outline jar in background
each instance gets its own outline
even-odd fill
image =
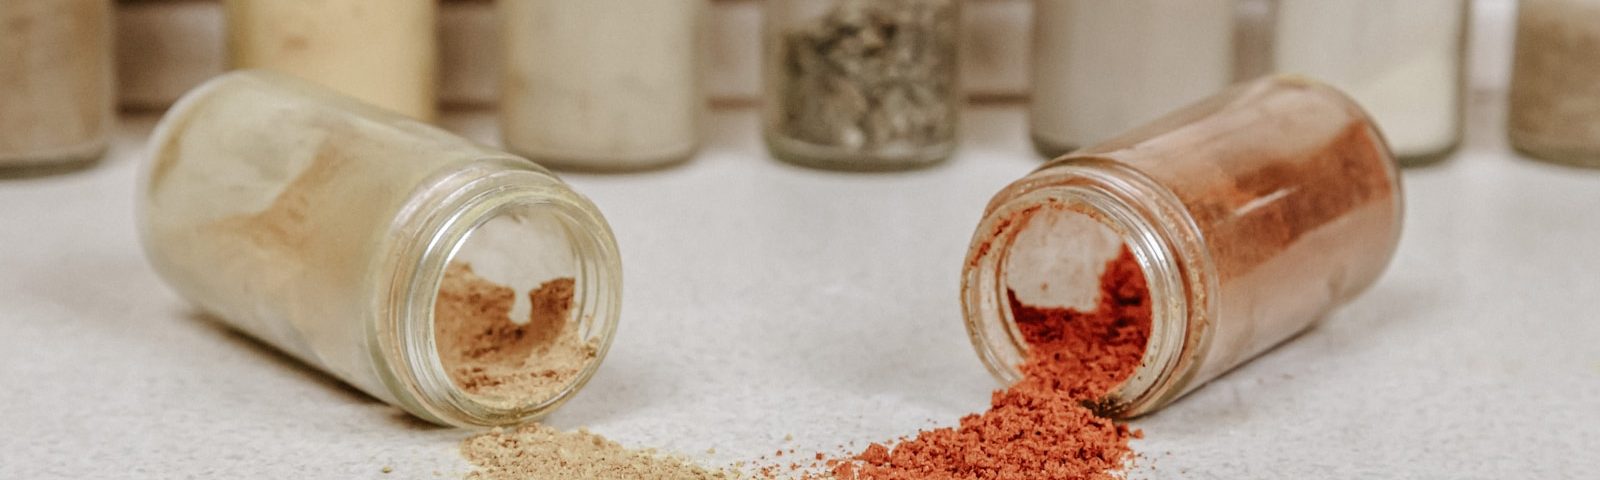
[[[1600,167],[1600,0],[1523,0],[1519,5],[1514,63],[1509,94],[1510,105],[1508,127],[1511,144],[1516,150],[1536,158],[1578,166]]]
[[[437,52],[436,26],[437,0],[224,0],[228,31],[227,38],[230,68],[240,69],[268,68],[305,78],[370,103],[419,119],[432,119],[436,116]]]
[[[113,122],[112,9],[110,0],[6,0],[0,3],[0,170],[62,167],[90,162],[100,157],[105,151]]]
[[[1396,156],[1405,165],[1429,164],[1444,159],[1462,140],[1466,80],[1465,43],[1470,8],[1467,0],[1277,0],[1273,64],[1276,71],[1310,75],[1341,89],[1360,103],[1379,124]]]
[[[1009,294],[1028,306],[1093,310],[1098,303],[1100,271],[1126,247],[1144,273],[1153,313],[1149,340],[1137,370],[1099,404],[1108,415],[1130,417],[1151,412],[1303,330],[1375,283],[1396,249],[1402,221],[1400,177],[1391,154],[1377,128],[1359,106],[1333,88],[1298,77],[1269,77],[1239,86],[1098,145],[1057,159],[1002,190],[990,203],[974,237],[963,275],[963,303],[969,333],[986,366],[1002,381],[1015,382],[1028,347],[1014,320]]]
[[[699,75],[704,49],[701,40],[707,0],[652,0],[644,3],[630,0],[521,0],[500,2],[500,19],[505,51],[500,112],[502,138],[508,149],[548,166],[590,170],[621,170],[645,168],[686,160],[694,153],[702,136],[706,102]]]
[[[1221,90],[1233,81],[1234,62],[1233,41],[1235,18],[1234,0],[1035,0],[1034,9],[1032,92],[1029,122],[1032,140],[1039,153],[1051,158],[1105,140],[1122,131],[1150,121],[1167,112]]]
[[[218,77],[190,92],[169,111],[154,132],[141,180],[138,222],[146,255],[160,276],[181,295],[224,322],[378,398],[428,420],[449,425],[505,425],[535,419],[558,407],[584,384],[603,358],[615,330],[620,299],[620,264],[611,230],[593,205],[547,171],[526,159],[489,149],[432,127],[283,74],[242,70]],[[460,284],[462,268],[472,273],[467,295],[494,296],[499,324],[485,325],[483,351],[518,352],[489,333],[518,329],[525,312],[556,312],[548,327],[585,343],[558,384],[545,384],[537,391],[481,393],[482,379],[469,379],[447,365],[462,352],[451,350],[453,326],[446,286]],[[551,352],[536,352],[495,364],[511,383],[516,375],[540,373]],[[562,297],[537,295],[547,285],[562,286]]]
[[[954,151],[961,98],[958,82],[959,1],[955,0],[773,0],[765,3],[764,50],[764,137],[771,154],[782,160],[815,167],[851,170],[891,170],[929,165],[947,159]]]

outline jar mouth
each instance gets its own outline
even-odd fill
[[[593,205],[549,175],[520,169],[465,176],[472,180],[453,186],[448,178],[441,181],[449,192],[417,230],[414,254],[401,253],[390,305],[400,306],[388,316],[394,333],[388,349],[390,369],[412,402],[401,401],[425,419],[458,427],[509,425],[538,420],[561,406],[588,382],[604,359],[615,331],[620,305],[620,262],[612,232]]]
[[[1045,308],[1066,308],[1085,312],[1094,310],[1101,290],[1100,276],[1106,264],[1126,248],[1145,278],[1151,309],[1149,336],[1138,366],[1116,387],[1091,404],[1100,414],[1127,419],[1153,410],[1176,396],[1170,393],[1181,381],[1183,365],[1197,342],[1202,345],[1209,329],[1190,327],[1208,308],[1199,299],[1194,270],[1184,265],[1195,252],[1175,245],[1156,200],[1122,177],[1114,164],[1076,159],[1053,164],[1004,189],[991,204],[974,237],[964,271],[962,300],[969,336],[983,363],[998,380],[1009,385],[1024,379],[1020,366],[1026,361],[1030,345],[1017,325],[1012,303]]]

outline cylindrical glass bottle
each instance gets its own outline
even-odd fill
[[[774,0],[766,3],[764,41],[764,136],[769,149],[778,159],[816,167],[852,170],[888,170],[930,165],[949,157],[955,149],[958,112],[961,104],[957,59],[960,9],[958,0]]]
[[[1509,94],[1509,136],[1513,148],[1536,158],[1578,166],[1600,167],[1600,0],[1524,0],[1519,4],[1514,63]]]
[[[228,51],[231,68],[243,69],[266,68],[305,78],[367,102],[419,119],[431,119],[436,115],[437,47],[435,24],[438,0],[224,0],[228,25]]]
[[[707,0],[653,0],[646,3],[628,0],[520,0],[500,3],[505,52],[500,113],[502,137],[508,149],[548,166],[592,170],[623,170],[653,167],[688,159],[700,142],[706,101],[699,76],[703,48],[700,42]]]
[[[1273,66],[1277,71],[1309,75],[1344,90],[1360,103],[1378,123],[1402,165],[1420,165],[1442,160],[1460,143],[1463,129],[1463,108],[1466,83],[1465,40],[1470,8],[1468,0],[1277,0]]]
[[[1103,140],[1226,87],[1233,79],[1234,0],[1035,0],[1030,128],[1034,146],[1044,156],[1054,157]]]
[[[243,70],[216,78],[180,99],[156,128],[141,181],[139,223],[146,254],[160,276],[184,297],[228,323],[376,397],[431,421],[457,426],[513,424],[542,416],[568,399],[595,371],[613,336],[620,299],[620,266],[612,233],[594,206],[544,169],[525,159],[488,149],[435,128],[282,74]],[[528,344],[522,335],[528,327],[540,330],[569,343]],[[461,309],[480,317],[460,317]]]
[[[970,249],[963,279],[963,303],[969,332],[985,364],[1002,381],[1015,382],[1028,347],[1014,320],[1010,298],[1029,306],[1091,310],[1097,305],[1099,272],[1126,247],[1143,271],[1152,308],[1150,335],[1140,366],[1100,403],[1106,414],[1129,417],[1151,412],[1297,333],[1374,283],[1397,247],[1401,223],[1400,179],[1393,158],[1371,120],[1355,103],[1332,88],[1297,77],[1268,77],[1230,90],[1099,145],[1061,157],[1005,188],[991,201]]]
[[[46,168],[85,163],[100,157],[106,147],[113,119],[113,90],[111,1],[107,0],[7,0],[0,3],[0,169]]]

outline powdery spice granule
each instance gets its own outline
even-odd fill
[[[465,477],[471,480],[518,480],[541,479],[628,480],[650,479],[667,480],[715,480],[736,478],[733,474],[705,469],[687,461],[647,450],[628,449],[612,441],[586,431],[562,432],[535,423],[512,430],[495,429],[487,433],[468,438],[460,445],[463,456],[477,467]]]

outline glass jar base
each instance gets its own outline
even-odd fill
[[[1537,161],[1581,168],[1600,169],[1600,148],[1587,149],[1579,148],[1541,148],[1517,144],[1513,141],[1512,148],[1518,153],[1526,157]]]
[[[20,178],[52,175],[77,171],[86,169],[98,163],[108,149],[107,142],[101,140],[80,145],[25,154],[0,154],[0,178]]]
[[[1457,141],[1442,147],[1414,153],[1412,152],[1396,152],[1396,160],[1400,166],[1409,168],[1414,167],[1426,167],[1439,164],[1451,156],[1458,150],[1460,143],[1461,142]]]
[[[1061,142],[1044,137],[1037,133],[1030,133],[1031,142],[1036,152],[1047,160],[1054,159],[1081,148],[1080,145],[1072,144]]]
[[[626,173],[645,172],[672,168],[688,162],[698,152],[698,145],[691,145],[686,148],[675,149],[665,152],[624,157],[620,156],[610,159],[599,156],[565,155],[552,153],[536,153],[531,151],[518,149],[508,145],[507,150],[552,170],[571,172],[598,173]]]
[[[898,146],[866,151],[814,144],[777,135],[765,135],[765,141],[772,156],[787,163],[819,169],[849,171],[897,171],[924,168],[939,164],[951,157],[955,149],[955,142],[951,141],[920,148]]]

